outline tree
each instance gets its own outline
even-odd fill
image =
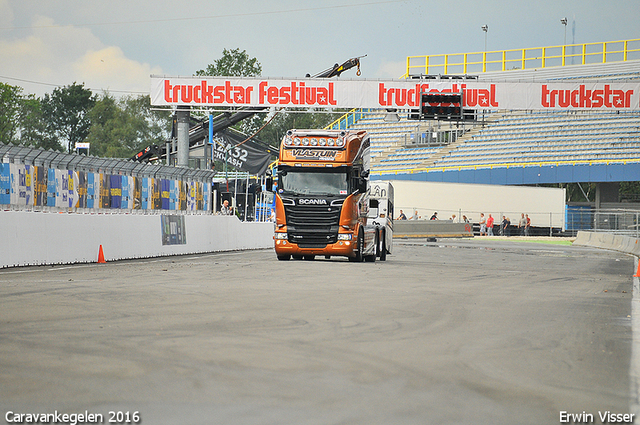
[[[20,141],[22,144],[36,147],[44,149],[51,149],[61,151],[64,149],[57,139],[48,134],[46,130],[46,123],[43,117],[43,106],[41,100],[31,94],[22,98],[21,107],[19,115],[20,125],[19,132]]]
[[[66,143],[67,151],[71,152],[77,142],[83,142],[89,133],[91,122],[88,117],[88,113],[96,102],[96,98],[89,89],[85,89],[83,84],[78,84],[74,82],[72,85],[54,89],[51,95],[47,93],[42,100],[42,113],[46,124],[45,131],[47,137]]]
[[[242,76],[247,77],[260,76],[263,68],[256,58],[250,58],[245,49],[241,53],[239,48],[231,50],[223,49],[222,57],[214,61],[213,64],[209,64],[206,69],[197,71],[196,76]]]
[[[17,140],[16,136],[18,131],[19,115],[22,99],[21,93],[23,88],[19,87],[13,86],[0,82],[0,142],[7,144],[11,143],[16,144]]]
[[[152,144],[162,144],[168,137],[171,120],[166,111],[151,111],[149,96],[115,98],[107,93],[98,99],[88,115],[91,125],[89,133],[85,140],[91,144],[90,152],[95,155],[106,157],[128,158],[141,149]]]

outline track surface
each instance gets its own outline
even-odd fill
[[[598,411],[629,413],[629,368],[632,335],[630,313],[633,266],[631,256],[587,248],[477,239],[472,240],[398,241],[387,262],[354,264],[342,259],[278,262],[271,250],[191,256],[90,265],[24,268],[0,270],[0,405],[3,423],[7,411],[24,413],[77,412],[101,413],[106,424],[109,410],[139,412],[145,424],[558,424],[560,411],[593,413],[598,424]]]

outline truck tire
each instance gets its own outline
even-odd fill
[[[386,235],[384,231],[382,231],[381,234],[380,243],[379,241],[380,247],[380,255],[379,257],[380,261],[386,261],[387,254],[386,245]]]
[[[367,262],[375,262],[377,257],[377,250],[379,245],[379,241],[378,232],[376,231],[374,243],[375,243],[373,251],[373,254],[364,256],[364,260]]]
[[[285,254],[281,255],[277,255],[278,260],[283,261],[287,261],[289,260],[291,256],[288,254]]]
[[[349,257],[349,261],[354,262],[362,262],[364,258],[363,256],[364,240],[364,234],[362,230],[362,229],[359,230],[357,242],[358,240],[358,248],[356,252],[356,256],[354,257]]]

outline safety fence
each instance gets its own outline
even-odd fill
[[[7,210],[121,213],[164,213],[170,211],[177,213],[209,213],[211,209],[211,184],[214,173],[210,171],[148,164],[109,158],[104,158],[42,150],[24,146],[0,145],[0,209]]]
[[[493,71],[504,71],[516,69],[523,69],[544,68],[601,63],[620,62],[640,59],[640,38],[627,40],[554,46],[507,50],[452,54],[444,54],[417,56],[407,56],[406,61],[406,73],[400,78],[404,78],[414,74],[471,74]]]
[[[463,209],[454,210],[443,208],[426,209],[422,208],[401,206],[395,205],[396,211],[402,210],[405,214],[408,221],[427,221],[435,219],[441,222],[462,223],[469,223],[472,227],[475,234],[479,236],[481,220],[486,222],[491,214],[493,221],[492,231],[487,234],[497,236],[557,236],[565,233],[566,215],[564,211],[546,211],[542,210],[528,211],[500,211],[499,209],[482,211]],[[529,228],[525,230],[527,217],[529,221]],[[525,219],[524,224],[519,223],[521,219]],[[396,213],[395,221],[399,218]]]
[[[584,207],[576,206],[567,208],[567,221],[569,225],[568,230],[576,232],[580,230],[587,230],[595,232],[604,232],[631,236],[636,238],[640,237],[640,231],[639,227],[640,221],[640,210],[620,209],[594,209],[590,207]]]

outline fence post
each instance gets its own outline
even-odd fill
[[[553,227],[552,226],[552,212],[550,212],[550,222],[549,220],[550,228],[550,237],[552,237],[553,236],[552,231]]]

